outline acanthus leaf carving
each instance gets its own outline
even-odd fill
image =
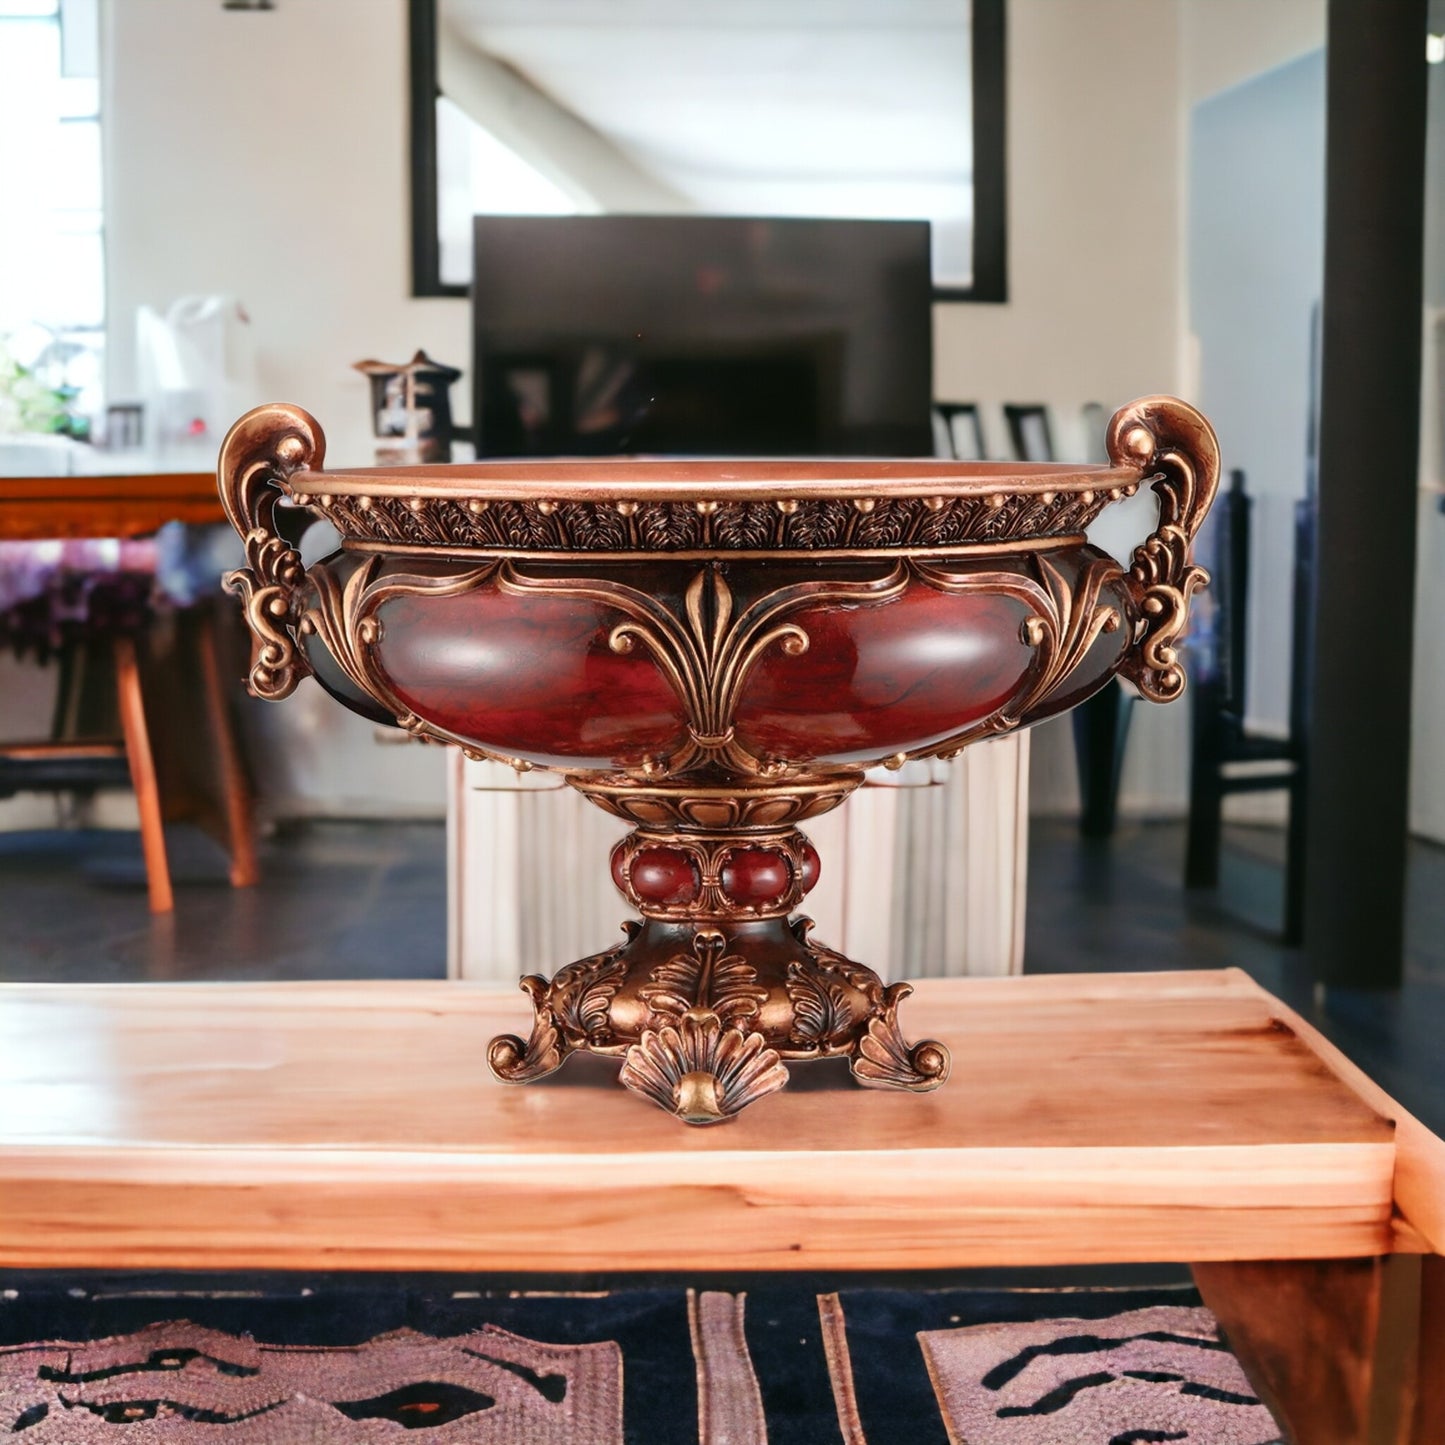
[[[610,1007],[626,976],[627,966],[624,955],[625,943],[565,966],[554,976],[550,997],[552,1007],[560,1025],[569,1037],[577,1042],[606,1043],[612,1034],[609,1018]]]
[[[739,954],[727,952],[725,935],[713,928],[695,930],[690,953],[678,953],[654,968],[649,981],[638,994],[654,1013],[677,1018],[694,1009],[708,1009],[727,1025],[756,1015],[769,996],[767,990],[759,986],[756,968]]]
[[[790,1041],[804,1047],[812,1046],[826,1050],[847,1044],[856,1030],[856,1019],[852,993],[841,980],[830,977],[826,971],[795,960],[788,967],[786,989],[794,1013]]]

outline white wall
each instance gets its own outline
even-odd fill
[[[104,7],[107,276],[111,333],[111,396],[124,398],[134,388],[132,341],[135,307],[191,293],[228,292],[242,299],[253,320],[262,400],[289,400],[313,412],[325,428],[331,465],[370,465],[372,457],[367,381],[350,366],[363,358],[407,359],[418,346],[447,362],[466,362],[470,348],[468,306],[462,299],[411,299],[408,195],[406,6],[403,0],[285,0],[270,12],[229,11],[207,0],[108,0]],[[253,703],[248,716],[277,811],[365,814],[443,813],[445,796],[441,749],[377,746],[372,726],[346,712],[309,683],[280,707]],[[465,416],[465,386],[456,389]]]
[[[1322,46],[1326,43],[1326,0],[1180,0],[1180,94],[1186,107]]]
[[[1176,162],[1178,111],[1176,94],[1177,6],[1149,0],[1010,0],[1008,11],[1008,191],[1009,301],[1003,305],[945,304],[935,311],[935,375],[939,397],[986,403],[1045,401],[1071,423],[1085,402],[1096,401],[1111,407],[1140,395],[1177,386],[1179,260],[1175,238],[1180,191]],[[1006,439],[996,433],[986,438],[992,452],[1006,454]]]
[[[1112,21],[1125,20],[1127,35],[1108,26],[1093,38],[1059,29],[1049,0],[1015,0],[1010,9],[1011,29],[1041,22],[1082,58],[1076,77],[1058,77],[1064,93],[1111,73],[1135,127],[1141,115],[1157,116],[1158,145],[1150,157],[1124,123],[1112,138],[1091,132],[1098,112],[1072,95],[1080,147],[1112,139],[1112,174],[1106,185],[1132,229],[1154,239],[1171,228],[1172,296],[1178,311],[1171,329],[1176,360],[1173,385],[1229,430],[1228,416],[1214,417],[1215,397],[1202,382],[1199,348],[1188,321],[1190,118],[1199,105],[1322,46],[1325,36],[1325,0],[1179,0],[1173,5],[1145,5],[1141,16],[1126,6],[1098,7]],[[1187,809],[1188,702],[1164,708],[1135,707],[1121,788],[1121,808],[1138,816],[1179,815]],[[1069,722],[1064,718],[1041,728],[1034,747],[1033,806],[1038,813],[1071,814],[1079,806]],[[1254,673],[1266,716],[1282,721],[1284,685],[1276,654],[1288,652],[1287,630],[1266,625],[1267,638],[1256,638]],[[1288,583],[1289,507],[1284,501],[1282,533],[1273,512],[1256,553],[1255,577]],[[1149,242],[1134,236],[1123,258],[1139,271],[1137,313],[1126,318],[1131,324],[1156,319],[1162,312],[1161,278],[1141,253]],[[1277,811],[1273,795],[1251,795],[1229,800],[1231,814],[1265,817]],[[1174,27],[1176,54],[1173,63],[1158,60],[1165,17]],[[1165,167],[1174,189],[1140,168],[1145,164]],[[1222,435],[1225,468],[1246,462],[1231,452],[1228,435]],[[1302,491],[1302,474],[1296,466],[1282,496]],[[1099,275],[1108,275],[1107,262],[1090,257]],[[1303,373],[1286,392],[1303,394]],[[1102,191],[1096,171],[1089,167],[1086,178]],[[1058,143],[1052,115],[1044,129]],[[1257,613],[1279,622],[1279,608]],[[1101,295],[1085,304],[1100,308],[1109,299]],[[1100,399],[1112,403],[1126,398],[1101,392]],[[1114,238],[1106,234],[1096,242],[1101,250]],[[1139,355],[1156,356],[1155,349],[1144,345]],[[1071,149],[1068,161],[1087,166]],[[1157,380],[1143,389],[1169,389]]]
[[[403,0],[287,0],[269,12],[230,11],[193,0],[110,0],[105,7],[105,128],[107,139],[107,281],[112,332],[112,395],[125,395],[133,378],[128,342],[135,306],[195,292],[226,291],[241,297],[253,318],[263,399],[296,401],[322,419],[333,464],[370,464],[367,382],[350,364],[371,357],[406,359],[420,345],[446,361],[463,362],[470,349],[465,301],[410,298],[405,7]]]
[[[1218,432],[1227,465],[1244,469],[1252,506],[1246,709],[1252,725],[1287,729],[1291,672],[1294,509],[1306,492],[1310,411],[1311,316],[1323,285],[1325,106],[1325,55],[1318,49],[1197,104],[1191,113],[1189,294],[1192,325],[1201,347],[1200,397]]]
[[[1426,167],[1425,300],[1430,316],[1422,404],[1421,494],[1418,516],[1417,591],[1415,632],[1410,824],[1412,831],[1445,844],[1445,626],[1440,622],[1445,613],[1445,507],[1445,65],[1430,66]],[[1445,4],[1439,0],[1432,6],[1432,26],[1445,29]]]
[[[1008,123],[1009,301],[1002,305],[947,305],[935,311],[935,374],[939,397],[984,402],[990,451],[1007,454],[998,408],[1004,401],[1042,401],[1051,405],[1060,455],[1081,454],[1080,408],[1092,400],[1112,409],[1138,396],[1186,389],[1181,358],[1181,259],[1179,237],[1182,197],[1178,87],[1180,5],[1147,0],[1010,0],[1008,11]],[[1123,806],[1137,813],[1175,813],[1185,804],[1187,708],[1136,707],[1122,793]],[[1067,719],[1040,727],[1033,745],[1032,806],[1039,813],[1067,813],[1078,808],[1072,743]],[[1153,516],[1145,507],[1111,530],[1109,543],[1117,552],[1144,538]]]
[[[104,0],[108,147],[108,277],[114,332],[112,394],[133,388],[129,346],[135,304],[216,289],[238,294],[254,316],[263,399],[295,400],[323,420],[334,464],[369,461],[366,385],[349,364],[365,356],[406,357],[417,345],[454,364],[470,360],[466,302],[409,298],[405,0],[286,0],[270,13],[235,12],[192,0]],[[943,305],[936,308],[935,369],[939,397],[980,400],[989,409],[991,449],[1005,450],[996,409],[1005,400],[1042,400],[1054,408],[1061,452],[1079,450],[1078,408],[1092,400],[1112,407],[1145,392],[1187,389],[1182,313],[1182,101],[1282,58],[1324,13],[1319,0],[1009,0],[1009,173],[1010,301],[1003,305]],[[297,699],[255,717],[298,808],[364,811],[442,805],[440,759],[420,749],[376,750],[370,728],[324,699]],[[1186,708],[1138,708],[1125,783],[1125,806],[1165,811],[1183,806]],[[1073,759],[1061,724],[1035,739],[1036,800],[1046,809],[1069,805]]]

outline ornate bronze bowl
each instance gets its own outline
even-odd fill
[[[954,754],[971,741],[1032,724],[1081,702],[1118,673],[1156,702],[1178,697],[1186,683],[1176,652],[1193,590],[1207,578],[1191,561],[1191,542],[1217,488],[1218,446],[1206,421],[1183,402],[1155,396],[1119,411],[1108,430],[1109,466],[1079,467],[925,461],[564,461],[323,471],[324,436],[310,415],[282,404],[252,410],[231,429],[220,456],[221,499],[246,548],[248,566],[230,575],[255,638],[249,688],[260,698],[284,699],[307,674],[353,711],[478,756],[564,771],[568,782],[635,829],[611,854],[612,878],[641,917],[615,948],[521,982],[535,1009],[530,1036],[493,1039],[488,1061],[500,1080],[523,1083],[550,1073],[578,1049],[622,1057],[621,1082],[692,1124],[720,1121],[787,1082],[785,1062],[845,1055],[860,1084],[926,1091],[945,1082],[950,1056],[939,1042],[906,1043],[896,1014],[909,991],[814,940],[797,909],[818,878],[819,858],[798,825],[843,803],[872,765]],[[1144,485],[1160,496],[1159,523],[1125,569],[1083,536],[1103,507]],[[333,522],[345,543],[308,568],[272,525],[283,495]]]

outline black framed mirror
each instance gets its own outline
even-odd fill
[[[607,0],[409,0],[411,215],[414,296],[469,295],[471,214],[632,212],[899,217],[934,221],[934,299],[997,302],[1007,300],[1005,157],[1005,0],[842,0],[791,8],[781,0],[736,0],[726,8],[667,0]],[[670,116],[666,137],[644,127],[660,113]]]

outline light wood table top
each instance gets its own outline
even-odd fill
[[[485,1044],[494,1033],[521,1029],[529,1013],[522,995],[451,982],[0,986],[0,1265],[46,1267],[300,1267],[536,1270],[917,1268],[1104,1261],[1346,1258],[1445,1245],[1445,1149],[1307,1025],[1237,971],[927,981],[902,1011],[910,1035],[939,1037],[953,1048],[954,1076],[932,1095],[860,1090],[830,1064],[796,1065],[789,1088],[716,1129],[689,1129],[615,1085],[616,1063],[575,1057],[554,1079],[518,1088],[497,1084],[486,1069]]]

